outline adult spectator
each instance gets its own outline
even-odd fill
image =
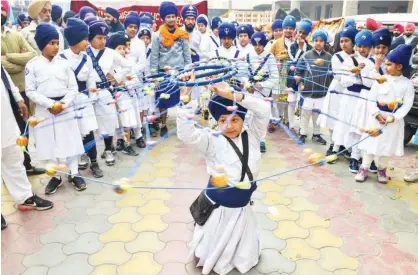
[[[119,32],[124,32],[125,30],[124,26],[123,25],[119,20],[120,14],[116,9],[109,7],[108,6],[105,10],[104,19],[106,23],[110,28],[110,33]]]
[[[22,35],[31,46],[37,53],[38,55],[42,54],[38,47],[35,40],[35,35],[36,27],[41,23],[51,23],[51,16],[52,6],[50,1],[40,0],[32,1],[28,7],[28,14],[33,20],[28,27],[24,28],[21,32]],[[64,50],[64,38],[60,31],[59,33],[59,46],[60,50]],[[60,29],[56,26],[57,30]]]

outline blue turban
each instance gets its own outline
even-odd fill
[[[361,31],[357,33],[357,34],[355,37],[355,45],[358,46],[366,46],[372,48],[373,46],[373,37],[372,32],[366,29],[365,29]]]
[[[258,32],[254,34],[253,34],[251,38],[251,42],[253,46],[256,46],[257,43],[264,46],[265,48],[266,44],[267,46],[268,40],[264,32]]]
[[[290,27],[294,29],[296,28],[296,19],[295,17],[291,15],[287,15],[284,19],[282,25],[283,29],[287,27]]]
[[[23,22],[29,22],[31,21],[28,15],[24,13],[20,13],[17,18],[19,25],[22,25]]]
[[[102,35],[106,36],[109,32],[109,28],[107,24],[105,22],[96,20],[96,21],[91,22],[89,25],[89,41],[93,40],[93,38],[97,35]]]
[[[64,14],[63,19],[64,23],[67,23],[68,19],[71,18],[75,17],[76,13],[75,15],[75,12],[74,12],[70,10],[71,11],[66,11]]]
[[[410,45],[402,44],[397,47],[393,50],[386,56],[387,60],[388,60],[394,63],[402,65],[404,69],[409,67],[409,64],[412,53],[412,49]]]
[[[117,47],[121,45],[125,46],[127,42],[129,39],[127,35],[125,33],[121,32],[117,32],[112,34],[108,37],[108,39],[106,45],[108,47],[112,49],[116,49]]]
[[[389,30],[386,28],[381,28],[373,32],[373,43],[375,47],[382,44],[388,47],[392,46],[391,45],[391,36]]]
[[[106,7],[105,12],[109,14],[116,19],[119,20],[120,14],[116,9],[110,7]]]
[[[206,26],[208,25],[208,21],[207,20],[204,16],[200,15],[197,17],[196,23],[197,21],[197,24],[204,24]]]
[[[208,105],[209,110],[211,114],[215,119],[217,122],[221,116],[224,115],[228,115],[232,114],[232,111],[228,111],[226,107],[223,106],[233,106],[233,101],[225,98],[218,95],[214,95],[216,96],[212,97]],[[237,103],[238,109],[236,113],[243,121],[244,121],[247,110],[238,103],[238,105]]]
[[[273,31],[277,29],[283,29],[283,20],[279,19],[277,19],[273,21],[272,25],[272,29]]]
[[[150,29],[146,28],[142,28],[138,33],[138,38],[140,38],[144,35],[149,36],[151,38],[152,33]]]
[[[183,19],[186,19],[188,17],[192,17],[196,19],[198,15],[198,11],[196,7],[192,5],[188,4],[186,5],[184,5],[181,11],[181,15]]]
[[[52,5],[51,13],[51,17],[52,21],[56,22],[58,19],[62,17],[62,15],[63,11],[61,7],[57,5]]]
[[[247,24],[244,24],[240,25],[237,29],[237,35],[239,36],[241,34],[248,34],[248,37],[251,38],[251,37],[254,33],[254,31],[251,25]]]
[[[50,41],[59,39],[59,35],[57,30],[53,25],[46,23],[41,23],[36,27],[36,31],[35,36],[34,38],[37,44],[38,48],[42,51]]]
[[[81,20],[84,20],[86,15],[86,14],[90,13],[94,14],[95,17],[97,15],[96,11],[92,8],[88,6],[84,6],[80,9],[79,14],[79,16]]]
[[[349,27],[350,28],[346,28],[340,32],[340,39],[344,37],[347,38],[351,39],[351,40],[354,45],[355,39],[355,37],[357,33],[357,30],[355,28]]]
[[[213,17],[211,21],[211,29],[213,30],[219,28],[222,23],[222,19],[219,17]]]
[[[89,17],[84,19],[84,22],[89,26],[90,26],[92,22],[98,21],[102,21],[99,17],[95,16],[91,16]]]
[[[344,27],[346,28],[353,27],[351,28],[356,28],[356,22],[355,20],[351,18],[347,18],[346,20],[345,18]]]
[[[236,30],[235,26],[231,23],[222,23],[220,27],[219,28],[219,35],[220,39],[226,38],[226,37],[234,39],[236,38]]]
[[[163,2],[162,2],[159,9],[159,13],[163,22],[165,21],[166,16],[173,14],[173,15],[178,16],[178,9],[174,2],[165,1]]]
[[[131,13],[127,15],[124,21],[124,25],[126,29],[129,25],[136,25],[139,29],[140,23],[140,19],[138,15],[139,14]]]
[[[313,43],[319,36],[323,41],[325,44],[327,41],[328,36],[327,33],[321,30],[316,30],[312,35],[312,39]]]
[[[150,13],[146,12],[139,14],[140,24],[140,28],[144,28],[142,27],[148,28],[152,28],[153,23],[154,19],[154,18]]]
[[[77,44],[83,40],[88,38],[89,33],[87,24],[83,21],[81,19],[73,18],[69,18],[67,22],[67,26],[64,30],[64,35],[70,46],[73,46]]]
[[[304,31],[306,35],[310,35],[309,34],[312,30],[312,21],[308,19],[303,19],[299,22],[298,27],[298,31],[302,30]]]
[[[236,27],[234,28],[238,28],[239,24],[237,21],[232,21],[231,23]]]

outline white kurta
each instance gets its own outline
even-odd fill
[[[212,32],[209,37],[210,43],[211,41],[210,46],[210,52],[212,52],[219,48],[221,45],[221,41],[219,36],[215,36]]]
[[[255,216],[250,205],[240,208],[229,208],[221,206],[213,211],[210,217],[204,226],[196,225],[191,246],[191,254],[201,259],[197,266],[203,266],[202,274],[208,274],[213,270],[219,274],[226,274],[234,268],[238,269],[241,273],[245,273],[258,263],[261,250],[260,244],[259,231]],[[191,145],[205,155],[208,175],[217,175],[216,165],[224,165],[229,185],[236,185],[240,182],[242,165],[237,155],[226,139],[222,136],[215,137],[206,130],[197,128],[186,118],[187,109],[178,108],[177,129],[177,136],[184,142]],[[265,134],[271,113],[268,103],[259,98],[247,96],[240,104],[255,114],[248,121],[249,157],[248,164],[256,180],[259,172],[259,163],[261,155],[259,149],[259,142]],[[242,152],[243,148],[241,137],[238,137],[232,140]],[[243,181],[248,181],[247,175]]]
[[[334,78],[329,87],[326,95],[323,101],[321,112],[325,113],[325,115],[321,114],[319,116],[317,122],[322,128],[327,128],[334,131],[336,120],[327,116],[328,115],[336,118],[338,117],[340,100],[341,100],[342,96],[338,94],[331,93],[331,91],[343,92],[344,88],[340,83],[342,75],[346,73],[347,66],[353,66],[352,61],[349,55],[342,51],[338,53],[344,60],[343,64],[338,58],[335,54],[332,58],[331,63],[332,70],[334,74]],[[346,61],[347,65],[345,65]]]
[[[244,47],[243,47],[238,43],[237,47],[240,52],[240,54],[244,55],[246,56],[247,54],[254,55],[255,53],[254,47],[251,43],[251,41]]]
[[[369,129],[373,127],[382,128],[382,125],[378,123],[375,117],[379,113],[386,117],[391,116],[395,118],[394,122],[389,124],[384,128],[382,129],[383,133],[377,137],[370,137],[360,143],[359,148],[363,150],[365,154],[372,154],[378,156],[403,156],[404,152],[404,118],[412,107],[415,93],[413,85],[409,79],[402,76],[391,76],[385,75],[387,81],[382,84],[375,82],[373,85],[369,95],[369,100],[387,103],[393,100],[402,99],[403,104],[395,113],[380,111],[376,103],[370,102],[368,107],[369,109],[369,113],[366,127]],[[363,134],[362,139],[368,136],[367,134]]]
[[[74,98],[78,92],[78,88],[74,74],[68,61],[58,56],[57,56],[50,61],[42,56],[30,60],[26,66],[26,76],[25,80],[26,88],[26,96],[36,104],[35,116],[39,120],[46,120],[34,127],[34,133],[36,145],[36,155],[39,160],[49,160],[62,159],[79,155],[84,153],[84,149],[78,124],[75,114],[73,103]],[[57,100],[50,99],[57,97],[64,97],[60,100],[67,109],[55,116],[48,111]]]
[[[235,65],[239,72],[238,71],[239,76],[235,78],[237,79],[244,82],[245,82],[246,79],[244,75],[248,74],[247,73],[247,68],[245,65],[246,62],[244,60],[246,56],[241,52],[234,46],[232,46],[228,49],[222,46],[218,48],[218,49],[211,53],[210,58],[217,58],[218,56],[216,53],[217,50],[220,58],[221,57],[229,59],[234,59],[236,55],[237,51],[239,51],[238,54],[238,58],[242,58],[242,60],[233,62],[234,66]]]
[[[79,93],[75,96],[73,104],[75,108],[76,114],[78,118],[78,123],[80,132],[83,137],[87,135],[92,131],[98,130],[98,126],[94,109],[93,102],[88,95],[90,91],[84,92]],[[76,77],[76,80],[86,82],[87,89],[94,88],[96,87],[96,85],[93,74],[93,66],[90,58],[87,58],[87,61],[81,69]],[[71,49],[67,49],[62,53],[68,60],[73,71],[75,71],[78,67],[82,61],[83,57],[87,53],[81,52],[78,54],[73,53]]]
[[[274,93],[278,93],[274,91],[277,90],[277,85],[279,78],[279,73],[274,55],[273,55],[266,51],[264,51],[259,55],[254,51],[250,56],[250,66],[252,66],[252,71],[254,74],[257,70],[257,68],[260,68],[259,71],[269,75],[267,79],[261,82],[256,82],[262,86],[262,88],[260,91],[255,91],[255,95],[258,95],[264,97],[270,97]],[[260,67],[265,58],[269,54],[271,55],[267,60],[262,67]]]

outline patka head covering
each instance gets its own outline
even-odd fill
[[[409,67],[409,63],[412,53],[412,49],[410,45],[402,44],[397,47],[393,50],[386,56],[387,60],[397,64],[401,64],[402,65],[404,69],[408,67]]]
[[[384,45],[388,47],[390,47],[391,43],[391,38],[390,31],[386,28],[382,28],[373,32],[373,41],[374,47],[378,46],[379,45]]]
[[[108,39],[106,45],[108,47],[112,49],[116,49],[119,46],[125,46],[126,44],[129,40],[128,36],[123,32],[117,32],[112,34],[108,37]]]
[[[125,17],[124,24],[125,28],[126,28],[130,25],[135,25],[139,28],[141,21],[140,23],[140,19],[138,15],[139,14],[134,13],[130,13]]]
[[[373,36],[372,32],[366,29],[365,29],[361,31],[357,33],[357,34],[355,37],[355,45],[358,46],[366,46],[372,48],[374,44],[373,43]]]
[[[214,95],[216,96],[212,97],[208,105],[209,110],[211,114],[215,119],[217,121],[219,121],[219,118],[223,115],[228,115],[232,114],[232,111],[228,111],[226,107],[227,106],[231,106],[233,105],[233,101],[225,98],[218,95]],[[239,104],[237,104],[238,108],[238,109],[236,113],[243,121],[245,118],[245,114],[246,116],[247,109],[243,107]]]
[[[150,29],[146,28],[141,28],[138,33],[138,38],[140,38],[145,35],[150,37],[151,38],[152,33]]]
[[[22,25],[23,22],[31,22],[31,20],[27,14],[22,12],[22,13],[19,14],[17,18],[17,20],[20,26],[21,25]]]
[[[323,41],[324,43],[327,42],[328,37],[327,33],[321,30],[316,30],[312,35],[312,41],[315,41],[319,36]]]
[[[222,19],[219,17],[213,17],[211,21],[211,28],[212,30],[217,29],[219,28],[222,23]]]
[[[105,22],[96,20],[97,21],[94,21],[90,22],[89,27],[89,41],[93,40],[93,38],[97,35],[102,35],[107,36],[109,32],[109,28],[107,24]]]
[[[162,2],[159,9],[159,13],[161,17],[162,21],[164,21],[166,17],[167,16],[172,14],[176,16],[178,16],[178,9],[174,2],[165,1],[163,2]]]
[[[56,22],[60,17],[61,19],[62,15],[63,11],[61,7],[57,5],[52,5],[51,13],[51,17],[54,22]]]
[[[181,11],[181,15],[183,19],[186,19],[188,17],[192,17],[196,19],[198,15],[198,11],[196,7],[192,5],[188,4],[186,5],[184,5]]]
[[[254,30],[252,26],[248,24],[244,24],[240,25],[237,29],[237,36],[240,36],[238,35],[245,33],[243,34],[247,34],[250,39],[253,34],[254,34]]]
[[[86,15],[89,13],[91,13],[95,16],[97,15],[96,10],[91,7],[87,6],[83,6],[80,10],[79,12],[79,16],[81,20],[85,20],[86,19]]]
[[[272,29],[273,31],[279,29],[283,29],[283,20],[281,19],[277,19],[273,21],[272,25]]]
[[[64,23],[67,23],[68,19],[71,18],[75,17],[76,13],[70,10],[68,12],[67,10],[64,14],[63,19]]]
[[[73,46],[86,39],[88,39],[89,33],[88,25],[83,21],[81,19],[73,18],[69,18],[67,22],[67,26],[64,30],[64,35],[70,46]]]
[[[291,15],[287,15],[284,19],[282,25],[283,29],[287,27],[290,27],[294,29],[296,28],[296,19],[295,17]]]
[[[303,30],[306,35],[309,35],[312,30],[312,21],[308,19],[302,19],[299,23],[297,29],[298,31]]]
[[[347,28],[346,28],[340,32],[340,39],[344,37],[347,38],[349,38],[352,42],[354,46],[355,39],[356,33],[357,35],[357,30],[355,28],[351,27]]]
[[[206,26],[207,28],[208,23],[209,23],[207,18],[206,15],[202,15],[204,14],[200,15],[199,15],[196,20],[197,25],[198,24],[202,24]]]
[[[236,37],[236,30],[235,26],[231,23],[222,23],[220,27],[219,28],[219,35],[220,39],[226,38],[230,38],[235,39]]]
[[[265,47],[267,45],[268,41],[267,37],[264,32],[257,32],[252,35],[251,40],[252,45],[255,46],[258,44],[263,45]]]
[[[51,6],[51,1],[40,0],[36,0],[32,2],[31,2],[28,7],[28,13],[29,15],[32,19],[37,18],[37,17],[45,6],[45,5],[50,4]]]
[[[355,20],[351,18],[347,18],[346,20],[345,18],[344,26],[345,28],[349,28],[350,27],[355,28],[356,26],[356,22]]]
[[[34,38],[39,49],[42,51],[50,41],[59,39],[59,34],[56,28],[52,25],[48,23],[40,23],[36,28],[35,36]]]

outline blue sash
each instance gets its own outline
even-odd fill
[[[387,105],[386,103],[384,106],[381,106],[379,102],[376,102],[377,106],[379,109],[380,110],[385,112],[394,113],[401,107],[402,107],[403,104],[402,103],[398,103],[395,109],[394,110],[390,110]]]
[[[263,79],[258,81],[254,80],[254,76],[258,75],[259,72],[263,67],[268,60],[271,54],[269,52],[264,58],[262,62],[255,72],[253,72],[252,67],[250,60],[250,54],[247,54],[247,63],[249,64],[248,68],[250,75],[250,82],[259,82],[264,81],[270,76],[267,73],[263,74],[262,78]]]
[[[99,61],[102,56],[104,52],[104,49],[100,50],[97,56],[98,57],[95,57],[90,47],[87,47],[86,51],[87,53],[90,57],[92,59],[93,67],[99,76],[102,82],[96,84],[98,88],[108,88],[110,87],[110,83],[108,83],[108,81],[99,64]]]
[[[211,39],[216,46],[218,49],[219,47],[219,46],[215,39],[211,36],[210,37]]]
[[[237,58],[239,55],[239,50],[237,50],[234,56],[234,58]],[[216,51],[215,49],[216,56],[219,58],[220,57],[218,49]]]
[[[198,53],[194,49],[190,48],[191,50],[191,55],[192,63],[198,62],[200,59],[200,57]]]
[[[151,49],[148,49],[147,53],[146,54],[147,60],[148,58],[149,57],[151,53]]]
[[[362,89],[369,90],[370,90],[370,88],[361,84],[353,84],[352,86],[348,87],[347,86],[347,90],[352,92],[359,93],[360,93]]]
[[[379,67],[379,71],[380,75],[384,75],[384,73],[381,67]],[[373,62],[371,63],[375,64],[375,62],[374,58],[368,58]]]
[[[78,88],[79,92],[83,93],[87,95],[88,95],[87,84],[86,86],[86,81],[79,81],[78,79],[78,75],[81,70],[86,63],[87,61],[87,55],[83,54],[82,60],[81,61],[74,72],[78,86]],[[61,52],[60,56],[65,59],[68,60],[66,56],[62,53]]]
[[[337,58],[338,58],[341,63],[345,62],[344,61],[344,60],[338,53],[336,54],[335,54]]]

